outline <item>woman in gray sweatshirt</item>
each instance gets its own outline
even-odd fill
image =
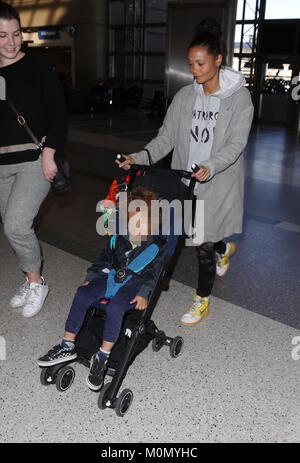
[[[222,65],[224,52],[221,40],[222,33],[219,25],[215,20],[208,18],[200,23],[196,30],[196,34],[188,49],[188,56],[191,72],[194,77],[194,83],[184,87],[176,94],[169,108],[166,116],[157,136],[147,145],[143,151],[126,156],[126,160],[117,164],[126,171],[132,163],[148,164],[147,149],[153,161],[157,162],[174,149],[171,168],[191,171],[192,163],[201,167],[195,175],[197,182],[195,189],[196,199],[204,201],[204,236],[201,243],[197,243],[196,250],[199,264],[198,273],[198,285],[192,304],[180,320],[181,324],[193,327],[209,314],[209,299],[217,271],[220,276],[224,275],[228,269],[229,259],[235,250],[235,243],[225,243],[223,239],[237,233],[242,233],[243,215],[244,178],[243,151],[247,143],[253,116],[253,106],[249,92],[245,87],[245,79],[241,73]]]

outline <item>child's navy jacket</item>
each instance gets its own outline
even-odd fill
[[[167,239],[163,236],[149,236],[147,241],[142,241],[141,245],[133,249],[128,237],[129,236],[118,235],[115,240],[115,246],[113,251],[111,244],[111,238],[109,243],[99,256],[93,263],[87,272],[86,281],[92,281],[103,269],[108,269],[110,270],[114,268],[114,258],[118,262],[118,266],[126,270],[135,258],[140,255],[152,244],[157,245],[159,249],[154,259],[139,272],[138,273],[141,283],[138,295],[147,299],[154,288],[164,260],[164,255],[167,245]],[[126,256],[127,251],[130,253]]]

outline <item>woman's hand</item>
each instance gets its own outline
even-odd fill
[[[148,302],[145,298],[142,297],[137,295],[130,303],[131,304],[137,303],[136,304],[135,309],[140,310],[145,310],[147,308]]]
[[[45,147],[42,152],[42,168],[43,174],[46,180],[50,182],[52,182],[57,172],[57,166],[54,160],[54,158],[55,150]]]
[[[125,161],[121,162],[118,160],[116,160],[116,162],[120,168],[125,169],[123,170],[128,170],[130,169],[130,165],[135,164],[135,161],[132,156],[123,154],[123,155],[126,159]]]
[[[196,179],[200,182],[204,182],[208,180],[209,179],[211,174],[210,173],[209,169],[203,166],[199,166],[199,170],[197,173],[193,173],[192,176],[192,177],[196,177]]]

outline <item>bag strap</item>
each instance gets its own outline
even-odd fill
[[[27,124],[25,119],[19,112],[14,105],[10,97],[6,93],[6,98],[12,110],[16,116],[17,118],[18,123],[23,127],[34,143],[34,145],[35,143],[41,152],[43,148],[43,146],[42,142],[39,142],[35,135],[33,133],[29,126]]]

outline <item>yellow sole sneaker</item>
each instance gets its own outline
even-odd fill
[[[193,303],[191,311],[184,314],[179,323],[184,326],[193,326],[197,325],[201,321],[209,315],[210,308],[209,303],[209,299],[205,298],[207,300],[200,302],[203,307],[201,311],[201,307],[195,308],[193,308],[196,303],[196,301]]]
[[[229,245],[229,249],[222,258],[218,256],[216,267],[216,272],[218,276],[223,277],[227,274],[227,273],[229,269],[230,260],[229,262],[230,257],[234,254],[236,250],[236,246],[235,243],[231,242],[226,244]]]

